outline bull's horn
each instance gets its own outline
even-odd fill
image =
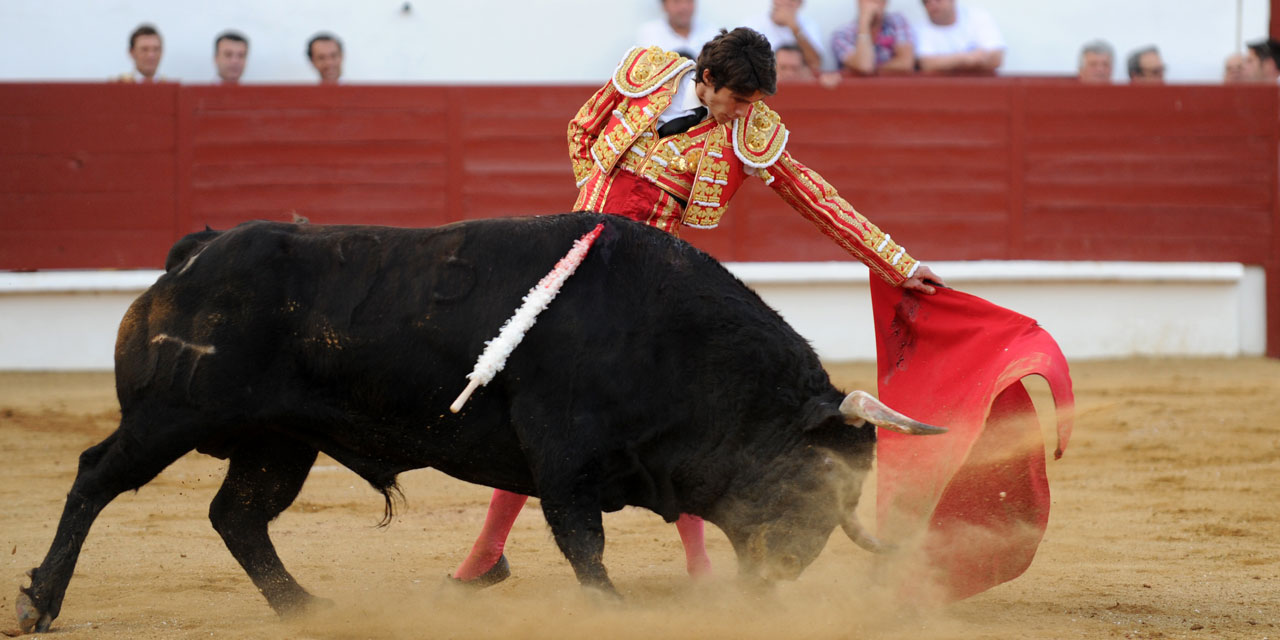
[[[851,514],[842,521],[842,528],[852,541],[862,548],[870,552],[879,554],[892,552],[895,548],[894,546],[880,541],[865,530],[856,516]]]
[[[928,435],[945,433],[947,429],[926,424],[912,419],[894,410],[864,391],[856,390],[847,395],[840,405],[840,412],[848,419],[860,419],[896,432],[913,435]]]

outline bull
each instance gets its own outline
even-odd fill
[[[671,522],[681,513],[697,514],[725,531],[746,579],[762,582],[794,578],[818,555],[837,525],[864,548],[880,548],[853,516],[877,438],[869,422],[917,435],[943,431],[898,415],[862,391],[844,395],[833,386],[812,348],[751,290],[705,253],[661,231],[617,217],[579,214],[471,221],[424,229],[255,222],[187,235],[170,250],[163,275],[131,305],[120,325],[114,356],[121,424],[107,439],[84,451],[50,549],[17,600],[21,628],[45,631],[58,615],[79,553],[95,517],[118,494],[139,488],[191,449],[229,460],[227,475],[209,509],[211,524],[272,608],[281,615],[302,611],[319,602],[283,566],[268,535],[268,524],[294,501],[320,451],[352,470],[385,496],[389,521],[399,473],[429,466],[462,480],[538,497],[553,537],[582,585],[616,594],[603,563],[602,513],[630,505],[650,509]],[[605,230],[572,278],[515,350],[504,369],[456,414],[448,410],[474,360],[530,287],[580,235],[602,221]]]

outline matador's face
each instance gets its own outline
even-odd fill
[[[702,82],[697,83],[696,88],[700,100],[708,109],[710,116],[715,119],[718,124],[726,124],[745,116],[751,104],[758,102],[766,96],[763,92],[758,91],[750,95],[744,95],[733,91],[727,86],[716,90],[711,79],[710,71],[704,69]]]

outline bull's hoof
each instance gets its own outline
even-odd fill
[[[474,589],[483,589],[497,584],[507,579],[510,575],[510,569],[509,564],[504,554],[502,554],[497,562],[488,570],[479,576],[470,580],[462,580],[449,576],[449,581],[456,585]]]
[[[49,631],[53,618],[47,613],[40,612],[28,594],[21,591],[15,601],[15,605],[19,627],[22,633],[29,633],[33,631],[41,633]]]

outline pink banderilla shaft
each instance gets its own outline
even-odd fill
[[[497,337],[486,342],[486,347],[478,359],[472,372],[466,376],[471,382],[451,405],[450,410],[455,413],[461,410],[469,397],[479,386],[488,384],[498,372],[504,368],[507,358],[536,321],[537,317],[558,293],[564,283],[582,262],[591,246],[604,228],[601,222],[576,241],[570,251],[523,297],[523,303],[501,328]]]

